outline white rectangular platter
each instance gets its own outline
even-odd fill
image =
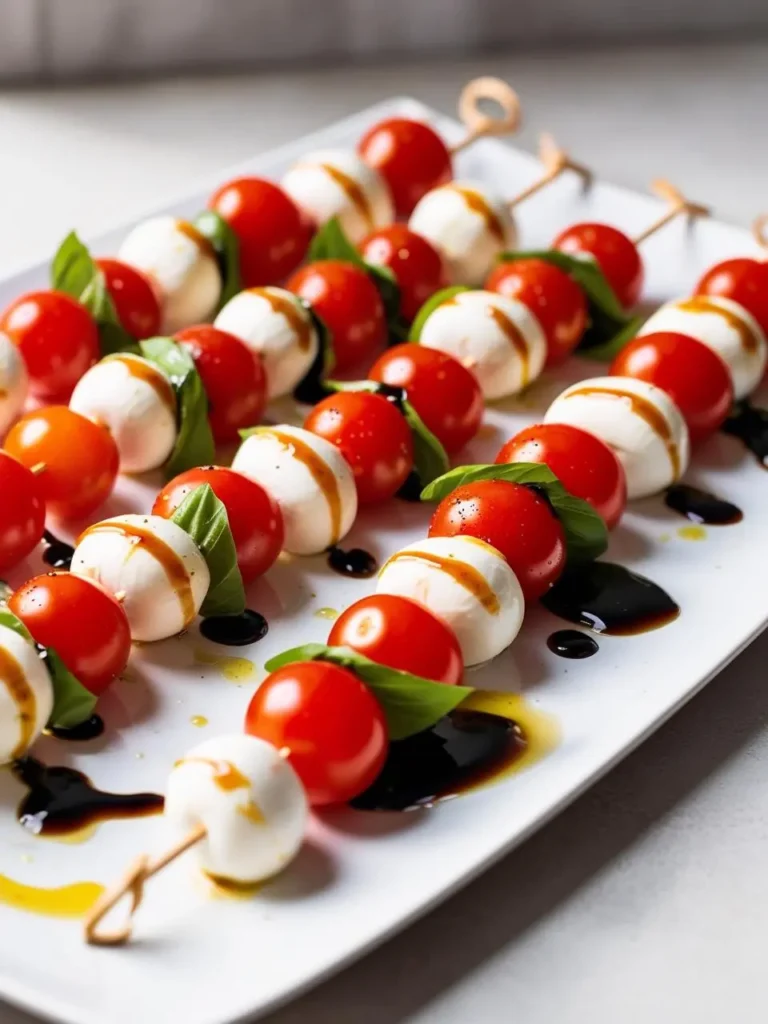
[[[315,817],[305,850],[286,874],[248,900],[214,898],[185,859],[151,885],[138,919],[134,944],[118,950],[88,948],[81,942],[79,923],[27,913],[0,903],[0,996],[41,1014],[73,1024],[177,1024],[222,1024],[268,1010],[361,954],[447,896],[531,833],[671,715],[762,630],[768,621],[768,594],[755,567],[768,561],[767,476],[736,440],[718,435],[698,451],[687,479],[723,495],[744,509],[744,520],[736,526],[707,529],[705,538],[693,543],[677,533],[685,523],[655,498],[634,504],[614,534],[607,557],[646,574],[670,592],[683,609],[679,619],[664,628],[630,638],[601,638],[599,654],[583,662],[558,659],[545,646],[546,635],[563,624],[541,608],[529,608],[522,634],[505,654],[469,676],[477,686],[522,693],[531,705],[557,719],[562,737],[557,748],[527,770],[431,809],[400,815],[335,810]],[[76,766],[104,790],[161,792],[173,761],[208,735],[241,730],[243,715],[269,656],[300,642],[325,640],[330,623],[315,614],[321,608],[341,609],[373,589],[372,582],[335,576],[320,557],[279,563],[249,592],[249,602],[271,622],[268,636],[249,650],[225,651],[201,639],[195,628],[187,636],[134,650],[127,679],[119,681],[101,703],[108,732],[88,745],[42,739],[35,752],[47,763]],[[162,818],[106,822],[85,843],[67,844],[37,838],[18,825],[14,812],[23,788],[6,772],[0,772],[0,874],[29,886],[60,886],[81,881],[109,883],[137,853],[162,847]],[[598,182],[587,196],[568,176],[519,208],[522,247],[547,245],[558,229],[577,220],[596,219],[638,231],[659,213],[658,201]],[[753,250],[746,232],[706,220],[689,231],[675,223],[644,246],[647,268],[646,298],[653,304],[691,289],[701,271],[719,259]],[[451,140],[460,137],[460,126],[411,100],[397,98],[236,169],[278,178],[289,163],[318,145],[353,145],[369,124],[392,113],[428,118]],[[556,376],[548,372],[524,397],[489,408],[486,426],[461,461],[490,461],[504,439],[539,417],[566,382],[598,372],[595,364],[574,360]],[[398,502],[361,514],[349,540],[382,558],[424,533],[430,510]],[[472,147],[458,159],[459,177],[485,180],[511,196],[537,176],[536,160],[490,139]],[[159,482],[122,479],[103,515],[148,510]],[[46,267],[36,267],[0,283],[0,305],[46,280]],[[229,170],[168,208],[181,215],[195,213]],[[96,252],[113,252],[123,230],[91,240]],[[41,570],[33,558],[14,578]],[[243,662],[221,663],[219,654],[238,654]],[[194,716],[208,718],[204,729],[191,724]]]

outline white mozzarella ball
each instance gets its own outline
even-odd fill
[[[334,217],[338,217],[342,229],[353,244],[357,244],[374,230],[391,224],[394,219],[394,207],[388,187],[383,177],[352,150],[330,149],[310,153],[289,169],[282,182],[283,188],[308,217],[319,227]]]
[[[517,231],[507,203],[502,198],[483,186],[474,183],[452,182],[426,193],[415,207],[409,221],[409,227],[434,245],[443,255],[454,283],[475,286],[482,285],[502,251],[515,247],[517,239]]]
[[[169,215],[162,215],[141,223],[130,232],[119,249],[118,258],[148,274],[158,286],[162,297],[163,333],[170,334],[190,325],[210,320],[220,299],[222,284],[221,274],[215,252],[211,244],[192,224]]]
[[[19,350],[7,335],[0,331],[0,441],[17,418],[21,415],[28,391],[28,376],[24,362]]]
[[[569,424],[593,434],[612,447],[624,467],[629,498],[645,497],[663,490],[682,476],[688,466],[690,445],[687,425],[674,401],[661,389],[643,380],[614,376],[586,380],[570,386],[552,403],[545,416],[545,422]]]
[[[293,859],[302,844],[308,817],[307,799],[301,782],[288,761],[269,742],[244,734],[216,737],[197,746],[177,762],[168,780],[165,802],[165,816],[181,839],[202,823],[207,835],[196,847],[201,868],[214,878],[241,884],[255,883],[279,873]]]
[[[419,340],[422,345],[449,353],[475,375],[486,399],[491,400],[518,393],[540,375],[545,364],[547,349],[545,336],[539,322],[525,305],[517,300],[487,291],[479,290],[458,293],[436,308],[423,324]]]
[[[378,577],[377,592],[412,598],[444,621],[458,637],[465,665],[472,665],[487,661],[502,652],[517,636],[524,617],[524,598],[516,575],[500,553],[482,540],[466,536],[431,538],[409,545],[393,555],[385,564]]]
[[[190,624],[197,614],[207,593],[210,582],[209,570],[201,552],[187,533],[171,521],[156,515],[127,514],[99,522],[88,528],[79,538],[71,564],[71,572],[98,582],[115,596],[120,596],[129,622],[132,639],[140,641],[156,641],[178,634]]]
[[[23,756],[39,736],[49,719],[53,706],[53,688],[49,674],[35,647],[31,642],[8,627],[0,624],[0,764],[4,764]]]
[[[154,364],[144,358],[130,354],[120,354],[101,361],[85,373],[76,386],[70,400],[70,408],[86,417],[107,427],[118,448],[121,471],[129,473],[139,473],[157,468],[165,463],[173,450],[177,437],[177,402],[170,381]]]
[[[286,425],[259,428],[243,442],[232,463],[232,468],[261,485],[279,505],[283,516],[285,536],[284,545],[286,551],[300,555],[320,553],[341,540],[353,525],[357,511],[357,492],[351,469],[337,448],[327,440],[301,428]]]
[[[669,302],[660,307],[641,328],[640,335],[667,331],[685,334],[705,344],[722,358],[731,373],[735,399],[744,398],[756,388],[763,376],[768,358],[768,343],[758,323],[744,307],[728,298],[704,296],[695,296]]]
[[[308,310],[295,295],[285,289],[274,287],[247,289],[232,298],[221,310],[215,320],[215,326],[236,336],[252,351],[258,353],[264,363],[269,397],[274,398],[290,393],[307,373],[317,356],[320,341]]]

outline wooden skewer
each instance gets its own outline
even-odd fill
[[[589,168],[572,160],[566,151],[559,147],[552,135],[545,133],[540,136],[539,157],[544,169],[543,173],[540,177],[506,204],[512,209],[554,181],[566,171],[573,171],[581,177],[586,187],[591,183],[593,176]]]
[[[131,866],[121,880],[103,893],[90,910],[84,921],[84,939],[89,944],[99,946],[118,946],[127,943],[131,937],[133,919],[143,900],[145,885],[147,881],[208,835],[206,828],[200,823],[190,833],[153,861],[145,855],[140,856]],[[131,904],[125,925],[111,930],[100,930],[99,926],[108,913],[126,896],[130,896]]]
[[[449,148],[451,155],[455,155],[481,137],[511,134],[519,129],[522,114],[520,100],[515,91],[503,80],[492,77],[481,77],[472,80],[465,86],[459,98],[458,107],[459,116],[466,129],[466,134],[463,139]],[[483,100],[492,100],[500,106],[502,112],[500,116],[490,116],[479,109],[479,103]]]
[[[650,237],[682,213],[691,220],[701,216],[709,216],[711,210],[707,207],[690,201],[671,183],[665,179],[657,179],[652,182],[651,187],[652,192],[668,203],[668,209],[647,228],[633,239],[635,245],[638,245]]]
[[[753,236],[758,244],[764,251],[764,255],[768,256],[768,212],[758,216],[753,223],[752,228]]]

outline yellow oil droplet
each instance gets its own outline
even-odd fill
[[[663,534],[659,535],[658,540],[661,543],[666,543],[671,540],[671,536],[668,532]]]
[[[208,892],[213,898],[222,899],[249,900],[263,888],[263,882],[245,883],[237,882],[204,872],[203,876],[208,883]]]
[[[677,530],[677,534],[681,539],[693,541],[700,541],[705,539],[707,535],[706,531],[702,525],[690,525],[681,527]]]
[[[25,863],[32,863],[34,859],[31,854],[21,854],[21,861]]]
[[[190,718],[191,724],[196,727],[201,728],[207,726],[209,723],[208,719],[204,716],[200,715],[195,715]]]
[[[142,752],[138,752],[134,755],[136,759],[140,760],[145,758],[145,754]]]
[[[336,609],[329,607],[321,607],[314,612],[314,617],[322,619],[331,620],[338,617],[339,613]]]
[[[79,918],[87,913],[104,891],[104,887],[94,882],[80,882],[56,888],[40,888],[15,881],[0,874],[0,902],[15,909],[48,916],[64,918]]]
[[[215,666],[226,680],[239,684],[255,679],[257,670],[253,662],[246,658],[229,656],[222,656],[214,654],[202,648],[196,648],[194,652],[194,659],[197,664]]]

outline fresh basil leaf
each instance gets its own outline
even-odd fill
[[[106,285],[105,277],[92,258],[88,249],[75,232],[71,232],[60,245],[54,257],[50,272],[52,287],[77,299],[88,311],[96,323],[99,334],[101,356],[105,356],[116,352],[137,351],[136,342],[120,323],[116,308]]]
[[[508,463],[510,464],[474,465],[454,468],[425,487],[421,496],[423,501],[441,501],[462,485],[484,480],[500,480],[534,487],[543,493],[560,521],[564,532],[568,558],[571,563],[592,560],[604,553],[608,544],[608,533],[604,520],[589,503],[570,494],[549,467],[540,463]]]
[[[309,405],[314,405],[329,394],[325,384],[325,376],[332,371],[335,365],[335,356],[333,345],[332,333],[323,320],[305,300],[298,299],[310,315],[315,330],[319,338],[319,345],[317,354],[306,374],[294,389],[293,395],[297,402]]]
[[[97,704],[97,697],[85,688],[69,670],[53,648],[47,648],[44,660],[52,680],[54,696],[53,708],[48,722],[49,726],[66,729],[75,727],[91,717]]]
[[[334,216],[323,225],[315,234],[309,247],[307,258],[309,263],[325,260],[340,260],[350,262],[360,266],[365,265],[362,257],[353,244],[346,235],[337,216]]]
[[[201,609],[202,616],[223,616],[240,614],[245,610],[246,604],[243,582],[237,562],[236,550],[225,507],[208,484],[203,484],[191,491],[173,514],[172,521],[188,534],[202,553],[210,572],[210,585]]]
[[[598,325],[598,331],[593,336],[597,337],[601,336],[601,332],[608,336],[607,340],[599,344],[595,344],[579,350],[580,354],[587,358],[606,362],[610,362],[630,341],[634,339],[645,321],[645,317],[639,315],[630,319],[624,327],[611,336],[610,329],[603,331]]]
[[[399,740],[429,728],[456,707],[475,690],[471,687],[439,683],[376,663],[346,647],[333,647],[312,643],[286,651],[267,662],[265,668],[269,673],[291,663],[317,660],[326,661],[350,670],[367,685],[383,709],[387,722],[390,739]]]
[[[3,603],[0,607],[0,625],[4,626],[12,630],[29,642],[34,644],[33,638],[22,621]]]
[[[173,450],[164,468],[167,479],[171,479],[183,471],[212,463],[215,455],[214,441],[208,418],[208,401],[203,385],[192,358],[186,350],[172,339],[165,337],[157,337],[139,342],[142,355],[157,366],[170,379],[177,401],[178,436]]]
[[[444,288],[437,292],[429,298],[420,309],[413,322],[410,333],[411,340],[416,341],[420,340],[423,328],[427,320],[436,309],[459,293],[470,291],[470,287],[459,285]]]
[[[192,224],[212,245],[217,257],[222,278],[222,289],[218,305],[219,310],[231,299],[242,290],[242,281],[240,267],[239,244],[237,236],[227,222],[216,212],[206,209],[196,217]]]

